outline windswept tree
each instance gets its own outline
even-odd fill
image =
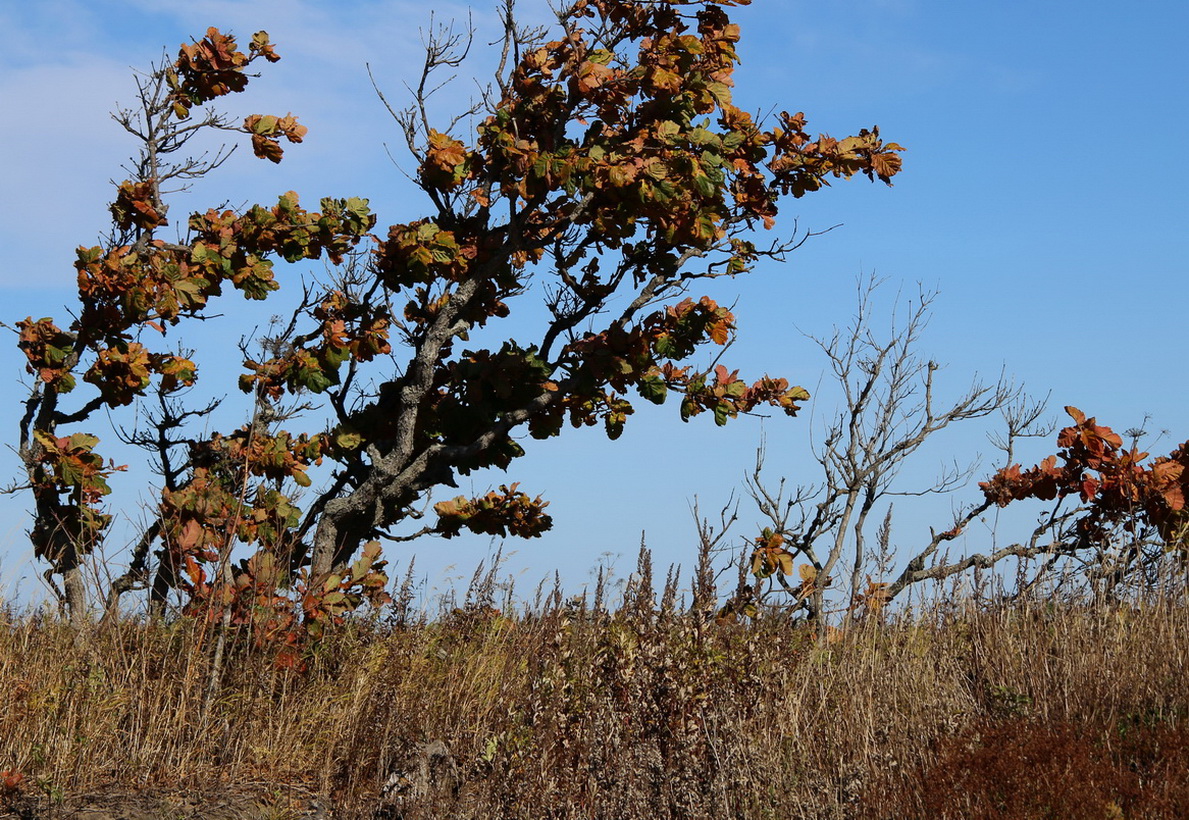
[[[307,625],[338,617],[368,596],[382,600],[384,580],[377,539],[470,532],[531,537],[550,528],[545,502],[510,483],[481,496],[440,501],[424,520],[425,494],[483,467],[507,468],[524,453],[516,434],[547,440],[570,426],[600,425],[617,439],[638,400],[659,404],[675,393],[682,421],[706,413],[718,424],[767,404],[793,416],[809,393],[778,376],[750,376],[725,364],[697,364],[699,350],[727,345],[736,329],[731,311],[695,290],[702,279],[744,275],[760,260],[783,258],[799,237],[760,242],[776,226],[781,203],[858,174],[887,183],[900,169],[900,146],[883,141],[876,127],[842,138],[810,134],[804,114],[784,112],[760,122],[731,102],[740,33],[726,10],[747,0],[577,0],[562,7],[548,31],[519,27],[510,0],[502,8],[502,46],[494,83],[475,109],[445,124],[431,121],[428,102],[438,70],[457,66],[469,45],[469,34],[442,27],[429,34],[423,76],[409,108],[393,111],[417,167],[412,177],[425,196],[425,216],[378,230],[366,198],[326,198],[312,211],[287,192],[272,206],[191,214],[177,239],[165,239],[171,189],[220,163],[187,158],[186,143],[202,130],[243,132],[258,157],[281,162],[282,142],[299,143],[306,131],[293,116],[254,115],[239,123],[209,111],[213,99],[246,89],[249,66],[279,57],[263,31],[241,52],[234,37],[213,29],[140,80],[140,109],[116,115],[141,146],[132,178],[117,185],[110,240],[78,251],[78,304],[65,328],[49,318],[19,322],[20,343],[35,381],[20,428],[20,449],[36,508],[32,536],[38,554],[65,582],[64,600],[81,612],[80,562],[102,542],[110,520],[103,503],[117,467],[101,455],[94,425],[106,412],[137,405],[144,420],[128,437],[149,450],[160,477],[156,507],[134,550],[129,573],[116,580],[108,599],[147,583],[158,604],[174,591],[227,619],[255,617],[265,634],[284,634],[296,623],[293,602],[299,600]],[[186,389],[198,379],[200,354],[164,348],[164,330],[203,317],[229,288],[261,301],[283,286],[275,263],[327,259],[336,273],[319,289],[307,288],[289,324],[268,339],[263,356],[246,355],[238,386],[250,399],[242,428],[202,436],[195,430],[213,406],[188,406]],[[540,326],[516,325],[519,341],[494,331],[521,301],[544,300]],[[292,488],[311,484],[310,467],[325,462],[334,470],[299,509]],[[289,429],[312,397],[330,413],[305,430]],[[232,564],[236,545],[248,556]]]

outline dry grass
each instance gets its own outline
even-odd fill
[[[776,618],[740,625],[652,605],[651,593],[610,612],[557,604],[535,614],[503,614],[478,606],[421,623],[357,623],[339,630],[310,654],[305,672],[281,669],[268,654],[236,646],[211,690],[211,635],[192,623],[108,622],[79,633],[52,617],[11,613],[0,617],[0,688],[8,703],[0,718],[0,768],[24,773],[23,791],[52,798],[114,786],[169,787],[199,782],[262,782],[310,788],[331,797],[342,817],[666,818],[997,817],[1189,817],[1189,609],[1161,602],[1123,608],[1036,604],[1002,608],[948,608],[884,624],[854,624],[830,644]],[[378,813],[380,788],[390,774],[432,739],[445,742],[460,777],[420,797],[414,790]]]

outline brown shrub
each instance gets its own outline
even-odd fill
[[[970,818],[974,820],[1015,820],[1033,818],[1102,820],[1106,818],[1189,818],[1189,728],[1182,722],[1172,725],[1134,718],[1112,726],[1015,718],[981,723],[939,743],[935,759],[890,790],[886,782],[867,795],[867,806],[881,817]]]

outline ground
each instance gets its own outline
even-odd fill
[[[260,784],[202,791],[154,790],[115,790],[71,796],[56,801],[45,795],[22,795],[0,805],[0,820],[137,820],[326,820],[332,816],[325,801],[300,788]]]

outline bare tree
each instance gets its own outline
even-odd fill
[[[793,609],[803,609],[815,620],[822,614],[827,588],[847,558],[845,587],[851,606],[870,594],[885,602],[904,587],[875,584],[865,591],[862,571],[874,557],[869,547],[869,532],[876,526],[876,539],[888,549],[891,524],[890,506],[881,520],[871,515],[882,500],[901,495],[918,496],[948,493],[965,485],[974,466],[954,464],[924,488],[901,488],[896,481],[906,461],[934,436],[954,424],[983,418],[1008,409],[1020,400],[1020,390],[1003,377],[990,384],[975,379],[955,401],[938,399],[938,362],[919,356],[918,347],[937,293],[922,290],[893,315],[885,336],[876,331],[872,299],[881,282],[871,278],[858,281],[858,306],[853,322],[827,336],[813,339],[825,355],[832,378],[841,390],[842,406],[826,423],[822,439],[811,448],[820,476],[816,483],[789,486],[783,477],[774,483],[764,476],[766,453],[762,445],[745,487],[766,524],[757,549],[751,557],[753,571],[770,592],[774,581],[794,598]],[[939,533],[910,561],[910,566],[922,565],[952,533]],[[798,555],[809,561],[796,588],[785,579]],[[1028,432],[1036,417],[1010,416],[1016,421],[1008,440]],[[978,504],[960,517],[967,522],[988,508]],[[910,574],[904,583],[926,578]]]
[[[727,608],[783,600],[787,608],[825,624],[823,604],[833,583],[839,590],[838,612],[877,611],[912,586],[996,567],[1009,558],[1018,560],[1014,580],[1000,572],[997,587],[1015,598],[1042,589],[1116,601],[1130,592],[1182,590],[1189,567],[1189,442],[1154,460],[1138,449],[1143,429],[1127,430],[1131,443],[1072,406],[1064,409],[1074,421],[1057,435],[1058,452],[1026,470],[1017,463],[1017,446],[1023,438],[1051,436],[1057,425],[1045,421],[1046,401],[1031,400],[1001,376],[993,385],[976,380],[954,401],[937,399],[938,364],[917,352],[935,294],[923,291],[894,317],[885,336],[876,332],[871,309],[876,280],[860,281],[857,316],[848,327],[816,341],[842,394],[841,409],[826,423],[822,440],[812,448],[818,482],[791,486],[782,478],[774,482],[764,476],[766,453],[762,445],[745,486],[765,525],[739,569],[749,569],[755,580],[738,591]],[[928,537],[892,546],[892,497],[947,493],[964,487],[976,466],[955,464],[925,487],[905,488],[900,474],[907,460],[948,426],[1000,414],[1003,426],[990,440],[1001,453],[1001,465],[977,486],[981,497],[956,508],[951,521],[942,528],[928,527]],[[987,548],[952,557],[948,546],[996,508],[1027,501],[1040,502],[1035,520],[1019,537],[1001,538],[997,521],[986,529]],[[798,586],[790,583],[798,557],[804,557]],[[869,547],[873,526],[876,550]],[[902,561],[899,572],[887,571]]]

